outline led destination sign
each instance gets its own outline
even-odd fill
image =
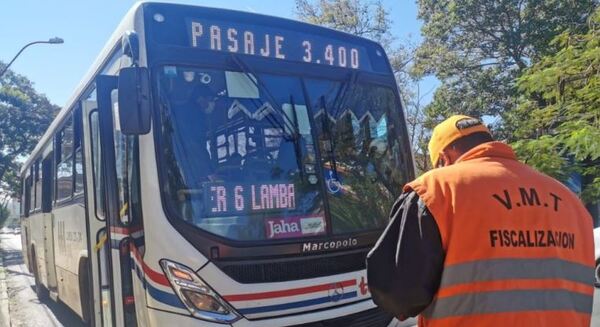
[[[367,53],[364,47],[336,39],[288,30],[264,26],[243,24],[232,22],[213,21],[202,19],[188,19],[188,29],[191,46],[196,48],[259,56],[275,59],[294,61],[356,69],[372,70]]]
[[[296,195],[294,183],[276,183],[239,184],[231,183],[207,183],[204,189],[209,191],[209,196],[205,196],[205,207],[209,216],[235,215],[271,211],[278,211],[296,208]]]

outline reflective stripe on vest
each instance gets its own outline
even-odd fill
[[[482,314],[530,311],[546,311],[550,310],[563,311],[574,311],[588,314],[593,302],[593,296],[565,290],[512,290],[508,291],[501,291],[483,292],[462,294],[448,297],[436,300],[423,314],[425,317],[436,319],[458,316]]]
[[[445,267],[440,287],[445,287],[459,284],[483,281],[489,281],[515,279],[561,279],[585,284],[591,286],[594,281],[594,269],[588,266],[556,258],[543,259],[535,258],[530,259],[516,258],[508,259],[490,259],[473,261],[459,264],[452,265]]]
[[[425,317],[435,319],[467,315],[529,311],[543,311],[552,310],[588,313],[593,301],[593,296],[563,289],[533,289],[492,291],[464,293],[436,299],[423,314]],[[511,258],[480,260],[452,265],[445,268],[440,287],[449,287],[461,284],[493,281],[512,280],[555,280],[559,279],[582,284],[590,289],[594,278],[594,269],[588,266],[556,258],[534,259]]]

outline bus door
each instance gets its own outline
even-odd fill
[[[51,146],[47,146],[43,154],[43,159],[39,167],[41,171],[42,181],[42,201],[41,205],[44,228],[44,244],[46,275],[47,286],[51,295],[55,296],[57,293],[57,279],[55,261],[54,237],[55,233],[54,215],[51,208],[53,195],[52,188],[54,184],[53,158],[54,154]]]
[[[88,288],[91,301],[89,305],[88,317],[83,317],[90,320],[92,326],[114,326],[114,317],[112,277],[110,262],[110,247],[106,210],[104,172],[105,155],[101,145],[102,141],[98,95],[105,82],[99,81],[97,87],[88,98],[82,101],[84,140],[89,145],[85,147],[87,192],[88,214],[88,257],[89,275]]]
[[[95,246],[98,250],[102,303],[103,321],[109,321],[111,317],[116,326],[137,326],[136,309],[136,304],[133,287],[132,260],[129,252],[134,243],[139,243],[142,251],[143,230],[141,224],[141,218],[139,194],[139,174],[138,141],[137,136],[121,134],[118,116],[118,104],[117,77],[101,75],[96,80],[97,90],[99,143],[99,151],[101,159],[101,167],[103,185],[99,192],[103,191],[104,215],[104,226],[98,230],[99,236]],[[111,307],[112,316],[107,315]]]

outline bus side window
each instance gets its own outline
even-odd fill
[[[42,203],[42,180],[43,176],[42,167],[41,161],[38,159],[35,163],[35,184],[34,182],[35,188],[35,195],[36,193],[35,202],[35,208],[33,209],[37,210],[41,209]]]
[[[29,192],[28,206],[27,206],[29,214],[31,214],[34,212],[35,196],[35,188],[33,187],[33,183],[35,176],[35,167],[33,164],[30,169],[30,174],[28,178],[28,194]]]
[[[56,175],[55,200],[59,201],[67,199],[72,196],[73,188],[73,125],[72,118],[69,118],[65,125],[58,134],[56,142],[56,160],[57,158]]]
[[[26,197],[26,180],[27,179],[23,178],[21,180],[21,188],[20,193],[21,191],[20,209],[20,217],[26,217],[25,211]]]
[[[74,113],[74,146],[75,150],[74,155],[74,161],[75,161],[73,169],[74,169],[75,184],[74,193],[75,195],[82,194],[84,190],[83,186],[83,152],[81,138],[82,140],[82,132],[81,109],[77,108]]]
[[[119,213],[119,219],[122,224],[126,226],[131,223],[131,205],[129,197],[130,193],[129,174],[129,168],[132,165],[133,147],[134,136],[127,136],[122,134],[118,128],[115,128],[114,133],[115,150],[116,170],[117,183],[118,187]],[[117,123],[115,120],[115,127]]]
[[[115,114],[113,120],[114,131],[113,134],[115,155],[117,186],[119,213],[119,221],[122,225],[136,228],[141,227],[142,223],[141,210],[141,202],[139,174],[139,148],[138,137],[133,135],[125,135],[121,133],[119,123]]]
[[[23,195],[23,202],[22,208],[23,216],[28,217],[29,215],[29,211],[31,200],[31,175],[28,173],[25,177],[23,183],[23,187],[22,191]]]
[[[90,143],[92,155],[92,165],[94,185],[94,192],[96,215],[99,219],[104,220],[105,215],[104,208],[104,190],[102,174],[102,158],[100,140],[100,132],[98,112],[99,111],[95,110],[89,114],[89,119],[91,138]]]
[[[40,168],[42,173],[41,200],[41,208],[42,212],[47,213],[51,212],[52,210],[53,189],[54,183],[53,181],[54,177],[53,170],[54,158],[53,154],[51,150],[49,150],[48,153],[41,161]],[[47,153],[45,150],[44,153]],[[52,146],[48,146],[49,148]]]

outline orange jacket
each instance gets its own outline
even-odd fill
[[[432,214],[440,230],[445,259],[440,288],[434,300],[420,317],[420,327],[461,326],[590,326],[593,296],[594,254],[592,218],[576,196],[560,183],[519,162],[509,146],[499,142],[489,142],[476,147],[462,156],[454,165],[430,171],[406,186],[405,191],[415,190]]]

